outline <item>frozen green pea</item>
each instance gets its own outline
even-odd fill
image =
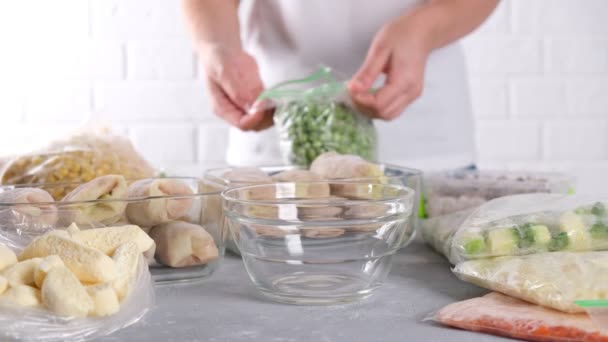
[[[291,146],[282,144],[291,148],[288,153],[290,162],[300,165],[306,166],[320,154],[330,151],[336,151],[340,153],[355,153],[367,158],[373,157],[375,145],[375,131],[372,121],[353,111],[347,106],[343,104],[324,100],[320,102],[315,102],[320,99],[314,99],[315,101],[293,101],[287,105],[285,111],[278,108],[275,114],[275,121],[281,132],[281,138],[292,142]]]

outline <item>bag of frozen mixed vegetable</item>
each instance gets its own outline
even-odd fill
[[[338,81],[329,68],[322,67],[304,79],[290,80],[279,84],[267,90],[261,94],[252,109],[257,111],[274,108],[274,118],[279,134],[281,152],[286,163],[302,166],[309,166],[318,155],[326,152],[333,151],[344,154],[352,154],[360,156],[368,160],[373,160],[376,156],[376,131],[372,120],[356,110],[349,99],[344,82]]]
[[[608,250],[608,200],[601,200],[573,195],[547,194],[525,194],[504,197],[492,200],[479,207],[466,217],[455,232],[437,237],[437,243],[444,246],[443,250],[450,261],[454,264],[473,259],[480,259],[503,256],[514,256],[545,252],[576,251],[595,251]]]
[[[448,255],[452,236],[464,221],[476,208],[493,199],[506,196],[519,194],[540,193],[570,194],[574,192],[574,179],[564,174],[554,173],[520,172],[491,170],[462,169],[428,174],[424,176],[423,205],[420,217],[424,218],[421,222],[423,240],[443,255]]]

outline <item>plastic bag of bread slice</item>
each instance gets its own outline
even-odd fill
[[[481,332],[531,341],[572,342],[603,342],[608,341],[608,327],[601,321],[584,313],[576,314],[570,314],[546,308],[493,292],[487,295],[451,304],[441,309],[430,318],[444,325],[467,330]]]
[[[100,229],[100,225],[93,223],[74,225],[67,227],[49,227],[46,223],[40,226],[37,217],[30,217],[22,212],[6,209],[0,223],[0,340],[39,341],[85,341],[102,337],[140,321],[154,305],[153,285],[146,262],[136,243],[128,241],[120,245],[110,255],[93,245],[72,239],[82,229]],[[59,211],[59,216],[72,217],[73,213]],[[8,214],[15,215],[13,219],[6,221]]]
[[[154,175],[154,170],[135,150],[128,138],[114,133],[107,127],[98,126],[84,128],[67,137],[53,141],[40,149],[24,155],[17,156],[6,162],[0,172],[0,184],[81,183],[89,181],[99,176],[111,174],[123,175],[128,179],[148,178]],[[57,187],[52,195],[57,201],[73,189]]]

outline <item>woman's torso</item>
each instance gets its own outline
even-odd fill
[[[242,0],[241,17],[243,43],[246,50],[256,58],[264,84],[269,86],[287,79],[301,78],[322,63],[349,77],[357,70],[363,61],[373,37],[382,26],[416,5],[419,1],[389,0],[370,1],[366,0]],[[474,155],[473,124],[471,116],[464,60],[459,46],[454,44],[433,52],[427,64],[423,95],[408,108],[400,118],[389,122],[376,121],[379,135],[379,160],[411,164],[426,163],[425,159],[446,161],[445,167],[454,167],[473,162]],[[228,162],[235,165],[274,164],[281,162],[275,129],[257,133],[245,133],[232,128],[228,150]]]

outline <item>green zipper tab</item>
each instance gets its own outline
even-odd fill
[[[584,308],[601,308],[603,307],[608,308],[608,300],[578,300],[574,302],[575,304]]]
[[[338,82],[333,76],[329,67],[323,66],[316,71],[305,78],[293,80],[289,80],[278,84],[273,87],[266,90],[259,95],[258,100],[289,97],[313,98],[320,96],[332,96],[344,90],[344,85],[342,82]],[[320,80],[324,81],[318,86],[304,90],[300,89],[282,89],[285,87],[290,85],[311,83]]]

